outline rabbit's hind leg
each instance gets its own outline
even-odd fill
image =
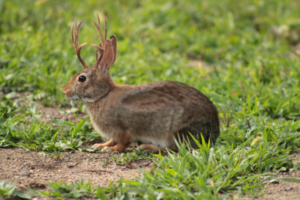
[[[97,149],[102,149],[102,148],[116,145],[116,143],[114,139],[112,137],[110,140],[105,143],[97,143],[91,146],[93,147],[90,148]]]
[[[131,138],[129,134],[123,133],[118,135],[118,144],[114,145],[116,146],[110,147],[112,146],[107,146],[102,149],[105,151],[110,151],[125,152],[125,150],[131,143]]]
[[[144,150],[148,152],[152,152],[156,154],[160,152],[159,151],[163,152],[166,151],[167,148],[163,147],[156,146],[151,144],[143,144],[138,147],[142,150]],[[177,151],[177,147],[171,147],[173,148],[168,148],[174,151]]]

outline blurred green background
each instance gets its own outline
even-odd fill
[[[248,98],[253,99],[258,96],[258,101],[267,103],[258,108],[270,115],[275,116],[294,117],[299,115],[299,58],[290,50],[297,50],[300,39],[300,1],[261,0],[248,0],[244,1],[232,0],[223,1],[213,0],[194,1],[190,0],[166,1],[139,1],[135,0],[121,1],[73,1],[43,0],[31,1],[10,0],[0,2],[0,87],[4,95],[14,92],[29,92],[37,95],[37,100],[41,99],[44,105],[52,106],[56,105],[63,106],[68,104],[61,92],[63,86],[75,73],[83,69],[76,57],[71,40],[70,29],[75,17],[83,23],[80,33],[79,43],[89,42],[87,46],[82,50],[82,56],[89,66],[95,63],[95,50],[90,44],[99,44],[99,37],[96,28],[91,21],[97,21],[96,14],[105,15],[108,23],[108,35],[116,35],[118,39],[118,49],[117,60],[111,68],[111,73],[115,81],[120,84],[138,84],[162,80],[176,80],[195,87],[213,99],[220,111],[228,110],[228,106],[232,106],[231,111],[241,110]],[[291,102],[280,110],[277,105],[287,101]]]

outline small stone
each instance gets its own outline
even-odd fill
[[[25,170],[22,174],[23,176],[27,176],[30,177],[31,173],[30,173],[26,171]]]
[[[72,168],[76,166],[77,165],[79,164],[77,163],[69,163],[67,166],[68,168]]]
[[[275,179],[271,179],[269,182],[269,183],[274,184],[279,184],[279,181]]]
[[[294,188],[292,187],[287,187],[286,186],[285,191],[290,191]]]

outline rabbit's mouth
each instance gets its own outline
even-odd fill
[[[77,100],[81,99],[76,95],[74,96],[70,97],[72,98],[66,98],[70,100],[70,103],[72,107],[75,107],[74,101]]]
[[[77,96],[73,96],[72,98],[69,98],[71,106],[74,107],[75,107],[74,101],[76,100],[80,100],[81,99]],[[85,102],[91,102],[89,103],[94,102],[94,100],[86,98],[82,98],[81,100],[83,100]]]
[[[72,107],[75,107],[74,100],[70,100],[70,103]]]
[[[77,95],[70,96],[67,94],[65,94],[66,99],[74,101],[76,100],[80,100],[79,96]]]

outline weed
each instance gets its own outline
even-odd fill
[[[17,190],[15,185],[8,183],[7,181],[3,181],[1,182],[0,183],[0,198],[9,199],[31,199],[31,196],[25,193],[21,190]]]
[[[48,183],[48,185],[51,189],[50,188],[50,192],[41,192],[42,195],[65,198],[78,198],[89,197],[94,192],[94,188],[92,187],[91,182],[85,183],[84,182],[83,178],[80,182],[74,182],[70,184],[68,184],[64,182],[58,183],[60,182],[54,182]]]

